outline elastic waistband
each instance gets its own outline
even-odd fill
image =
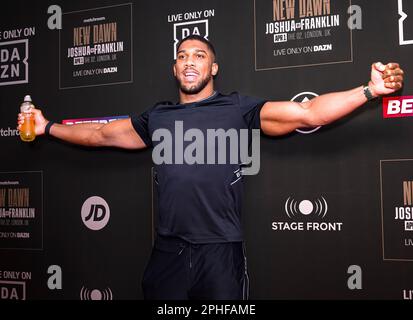
[[[158,235],[155,241],[154,247],[159,250],[166,252],[177,253],[181,253],[183,249],[190,246],[193,248],[198,248],[202,246],[212,246],[221,245],[226,246],[239,245],[243,245],[243,241],[226,242],[208,243],[201,244],[197,243],[192,243],[181,238],[178,237]]]

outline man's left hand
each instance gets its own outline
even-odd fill
[[[372,64],[371,76],[371,80],[369,83],[370,90],[372,91],[373,96],[377,96],[386,95],[393,93],[398,90],[402,88],[404,77],[403,79],[404,71],[400,67],[398,63],[389,63],[385,65],[380,62]]]

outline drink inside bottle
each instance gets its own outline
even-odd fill
[[[24,117],[24,121],[21,127],[20,132],[20,137],[22,141],[29,142],[34,140],[35,138],[35,125],[34,116],[32,112],[32,110],[34,107],[32,103],[31,97],[29,95],[25,96],[24,101],[21,105],[20,110]]]

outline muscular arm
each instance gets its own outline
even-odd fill
[[[123,119],[104,124],[81,124],[73,125],[53,124],[50,130],[50,135],[71,143],[85,146],[100,147],[117,147],[127,149],[141,149],[147,147],[133,127],[130,119]]]
[[[363,92],[363,86],[347,91],[325,94],[303,103],[293,102],[267,102],[263,107],[260,114],[261,120],[261,126],[264,133],[273,136],[285,134],[290,132],[298,128],[319,126],[328,124],[350,113],[366,102],[367,100]]]
[[[105,124],[88,123],[84,124],[68,125],[59,124],[57,123],[53,124],[49,131],[50,135],[67,142],[84,146],[99,147],[117,147],[127,149],[141,149],[146,147],[146,145],[133,127],[130,119],[121,119]],[[49,121],[43,117],[41,110],[35,108],[33,112],[35,116],[35,131],[37,136],[44,134],[46,125]],[[18,120],[18,129],[20,129],[23,122],[23,117],[19,113]]]
[[[350,90],[331,93],[322,95],[303,103],[293,102],[267,102],[261,110],[260,116],[262,129],[265,134],[275,136],[288,133],[298,128],[319,126],[328,124],[350,113],[368,101],[363,92],[363,86],[361,86]],[[403,70],[400,69],[398,64],[392,63],[385,66],[379,63],[372,65],[372,74],[369,86],[374,96],[378,96],[392,93],[401,88],[403,80]]]

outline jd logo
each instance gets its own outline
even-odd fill
[[[109,221],[110,215],[110,211],[109,207],[107,203],[103,198],[96,196],[92,196],[85,201],[82,207],[81,212],[82,221],[89,229],[94,230],[99,230],[105,227]]]
[[[97,222],[98,222],[104,219],[106,210],[104,205],[96,204],[92,204],[90,207],[90,211],[88,216],[84,219],[88,222],[91,218],[92,219]]]

